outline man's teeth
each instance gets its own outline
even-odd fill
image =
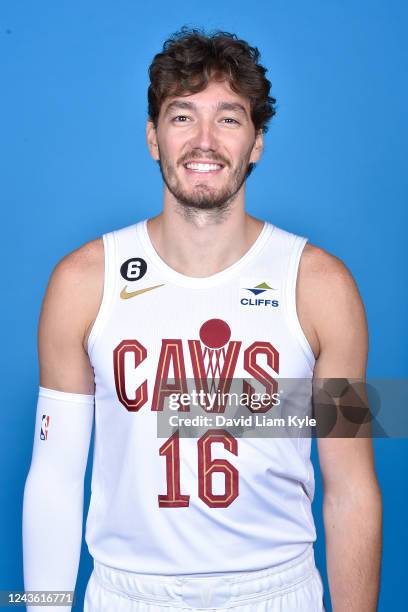
[[[192,162],[185,164],[185,167],[192,170],[200,172],[206,172],[219,170],[223,167],[221,165],[217,164],[199,163],[195,163]]]

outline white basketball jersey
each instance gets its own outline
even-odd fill
[[[296,315],[295,290],[299,260],[307,239],[266,223],[256,241],[243,257],[222,271],[206,278],[188,277],[169,267],[154,250],[144,221],[103,235],[105,258],[105,280],[102,303],[89,337],[88,351],[95,376],[95,437],[90,508],[87,517],[85,538],[92,557],[114,568],[143,573],[169,575],[259,570],[294,559],[317,539],[311,510],[314,488],[309,437],[235,437],[227,426],[218,434],[212,429],[200,437],[158,436],[157,421],[176,378],[185,390],[184,380],[218,373],[244,379],[253,377],[265,381],[287,378],[312,379],[315,358]]]

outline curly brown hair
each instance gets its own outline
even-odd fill
[[[165,41],[162,52],[156,54],[149,68],[150,85],[148,89],[148,115],[156,128],[162,102],[167,97],[196,93],[205,89],[211,79],[216,80],[227,79],[233,91],[248,98],[250,103],[252,121],[256,131],[266,132],[268,128],[267,124],[277,111],[274,107],[276,99],[269,95],[272,83],[264,76],[267,71],[259,62],[260,54],[258,49],[249,45],[246,41],[237,38],[235,34],[222,31],[216,31],[208,36],[203,30],[194,28],[190,29],[185,26]]]

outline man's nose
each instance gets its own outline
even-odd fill
[[[208,121],[201,121],[197,123],[196,128],[191,145],[195,148],[198,148],[205,151],[208,150],[217,150],[217,138],[216,131],[215,127],[212,122]]]

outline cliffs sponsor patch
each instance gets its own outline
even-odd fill
[[[260,279],[246,278],[240,280],[239,298],[240,306],[247,308],[275,308],[279,307],[279,285],[271,279]]]

